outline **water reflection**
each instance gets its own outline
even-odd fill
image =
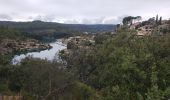
[[[57,41],[49,44],[53,47],[53,48],[49,50],[46,50],[38,52],[32,52],[24,54],[17,55],[16,54],[12,60],[12,64],[14,64],[15,65],[20,63],[21,61],[22,60],[27,57],[30,56],[34,58],[46,59],[50,61],[52,61],[55,57],[55,60],[57,56],[58,58],[58,55],[59,51],[65,49],[66,48],[66,44],[65,46],[62,42]]]

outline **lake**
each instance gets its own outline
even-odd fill
[[[44,50],[39,52],[29,52],[25,54],[23,54],[15,55],[13,59],[12,60],[12,64],[14,65],[18,64],[25,58],[30,56],[34,58],[46,59],[50,61],[53,61],[55,57],[56,60],[57,59],[59,51],[60,51],[66,48],[66,45],[61,42],[62,41],[57,40],[56,42],[50,43],[49,43],[52,47],[52,48],[48,50]]]

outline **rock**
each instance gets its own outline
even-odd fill
[[[37,43],[39,42],[35,40],[18,41],[7,39],[3,39],[2,41],[1,39],[0,48],[0,54],[6,54],[14,52],[21,52],[36,51],[48,49],[50,49],[53,47],[48,44]]]

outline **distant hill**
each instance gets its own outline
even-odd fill
[[[115,25],[109,25],[101,24],[93,25],[77,24],[64,24],[52,22],[35,21],[29,22],[18,22],[4,21],[0,21],[0,27],[6,27],[19,30],[22,32],[39,39],[52,37],[57,38],[67,35],[81,33],[86,32],[91,33],[108,32],[113,32],[115,29]]]

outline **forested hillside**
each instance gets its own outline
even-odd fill
[[[28,36],[41,40],[54,40],[55,38],[59,38],[72,35],[75,34],[81,34],[85,32],[90,34],[91,33],[108,32],[114,32],[115,30],[115,25],[103,25],[101,24],[97,25],[73,24],[65,24],[50,22],[35,21],[31,22],[14,22],[4,21],[0,21],[0,27],[7,27],[13,29],[20,30],[22,33],[27,35]]]
[[[117,32],[117,35],[107,34],[103,34],[96,36],[96,45],[89,48],[88,49],[82,48],[73,47],[70,53],[65,55],[63,54],[63,58],[67,61],[67,65],[68,69],[75,73],[79,80],[84,83],[95,89],[100,95],[102,100],[166,100],[170,99],[170,69],[169,65],[170,63],[170,34],[162,36],[158,35],[144,36],[142,37],[136,36],[136,31],[122,30]]]

